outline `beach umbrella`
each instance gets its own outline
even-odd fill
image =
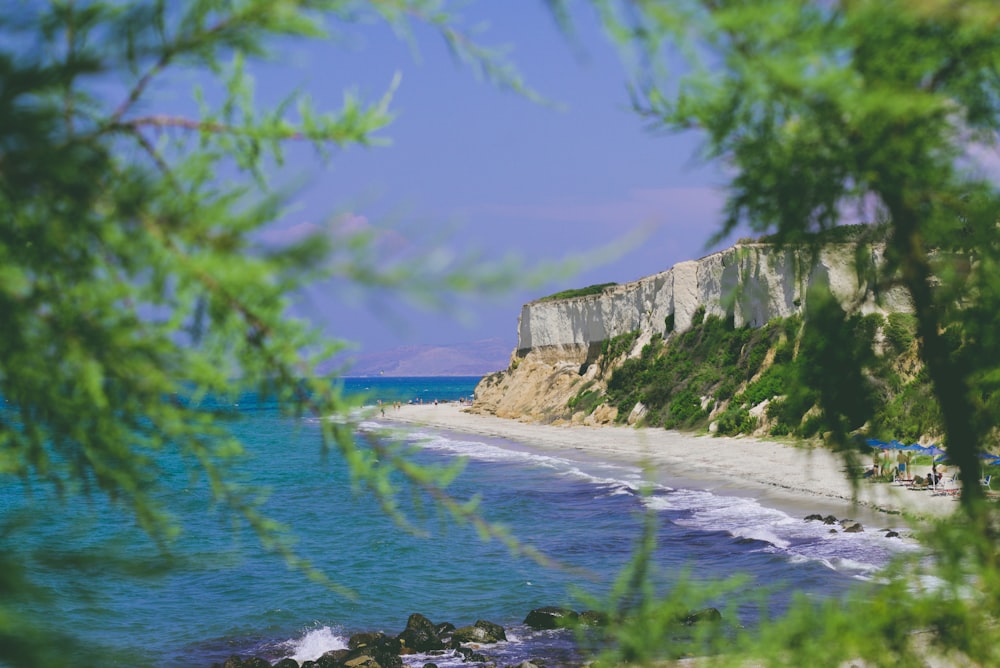
[[[931,445],[923,449],[924,453],[933,457],[941,456],[946,455],[945,451],[935,445]]]
[[[933,461],[936,463],[943,463],[947,464],[951,462],[946,452],[937,457]]]
[[[888,447],[888,443],[884,441],[874,438],[870,438],[865,441],[865,445],[875,448],[883,449]]]

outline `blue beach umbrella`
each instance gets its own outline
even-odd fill
[[[866,445],[871,447],[880,449],[887,448],[889,444],[887,442],[874,438],[870,438],[865,441]]]
[[[935,445],[933,445],[923,448],[924,454],[934,457],[943,455],[947,455],[945,451]]]

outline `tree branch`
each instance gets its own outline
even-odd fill
[[[167,47],[153,66],[144,74],[130,91],[127,97],[122,101],[109,118],[109,125],[117,124],[141,97],[153,79],[157,75],[167,67],[176,55],[184,50],[182,42],[175,42]],[[202,36],[213,36],[223,31],[233,23],[230,17],[217,23],[204,32]]]
[[[209,122],[185,117],[162,114],[153,115],[140,117],[117,123],[116,126],[136,130],[141,127],[168,128],[176,128],[213,134],[225,134],[237,136],[248,136],[252,134],[248,129],[217,122]],[[279,134],[270,138],[288,140],[303,140],[310,139],[307,135],[299,131],[290,130]]]

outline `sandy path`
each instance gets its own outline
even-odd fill
[[[892,484],[862,482],[858,485],[856,503],[851,485],[844,474],[844,464],[835,454],[822,449],[807,449],[777,442],[746,438],[698,436],[660,429],[636,429],[622,426],[598,427],[541,425],[470,413],[458,402],[440,404],[404,405],[399,409],[387,408],[385,418],[444,430],[510,439],[541,449],[578,450],[598,459],[646,465],[656,479],[677,485],[708,489],[718,493],[729,493],[753,496],[763,503],[793,512],[830,512],[842,518],[847,513],[873,521],[882,512],[940,516],[953,512],[959,506],[954,497],[913,490]],[[920,467],[915,467],[915,474],[926,474]]]

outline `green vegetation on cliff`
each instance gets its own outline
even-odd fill
[[[763,427],[769,435],[791,435],[808,438],[837,428],[852,432],[867,425],[867,433],[910,441],[941,434],[940,414],[924,372],[915,361],[914,320],[909,314],[846,315],[836,303],[820,299],[805,321],[799,317],[775,319],[762,328],[737,327],[715,315],[696,314],[693,328],[674,336],[656,337],[636,357],[625,360],[610,373],[604,402],[618,409],[618,421],[624,421],[638,402],[646,406],[645,425],[682,429],[704,429],[714,421],[720,434],[751,433]],[[609,366],[635,343],[637,331],[605,342],[602,358]],[[597,405],[595,388],[588,386],[571,403],[571,409],[592,409]],[[767,401],[766,408],[751,415],[751,409]],[[821,405],[836,407],[826,412]]]
[[[618,285],[614,281],[608,283],[596,284],[582,288],[572,289],[561,291],[541,298],[537,301],[549,301],[573,298],[603,293],[606,288]]]

